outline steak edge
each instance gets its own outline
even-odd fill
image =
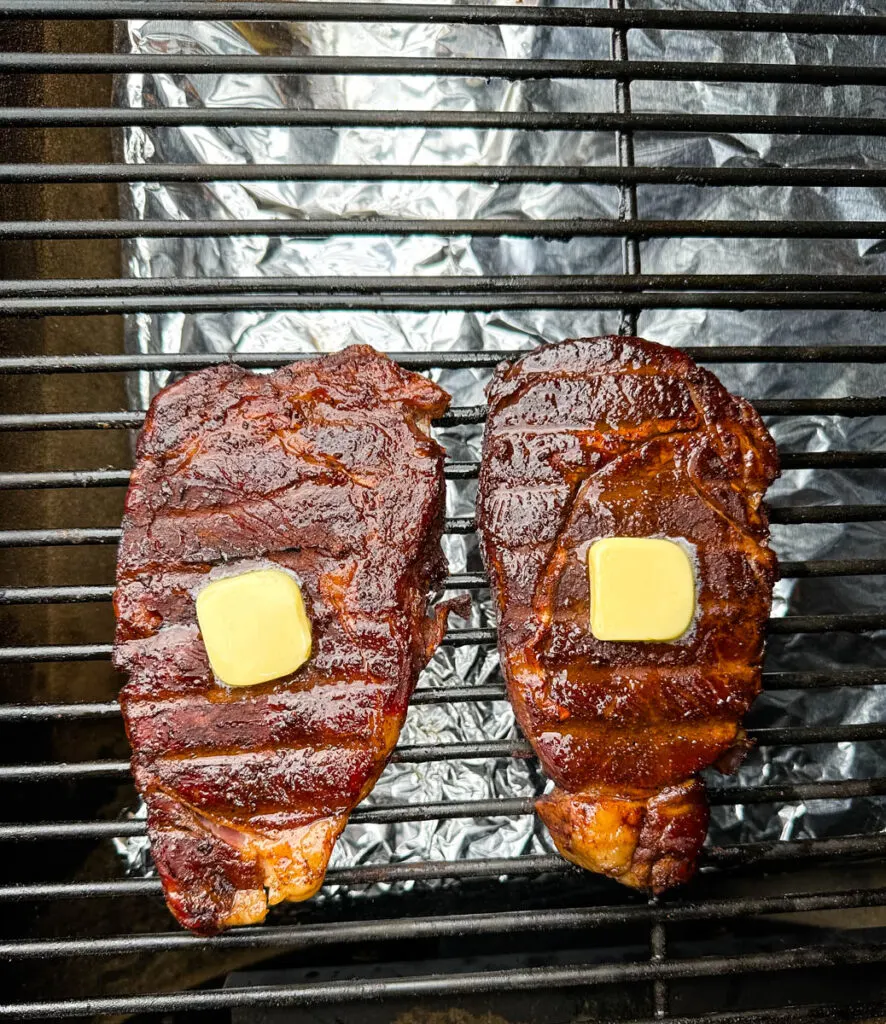
[[[311,897],[322,884],[330,853],[354,806],[371,790],[395,747],[419,673],[443,637],[448,605],[428,611],[428,593],[442,581],[446,567],[440,547],[444,508],[443,450],[429,435],[430,421],[448,408],[448,393],[364,345],[260,375],[226,364],[189,375],[164,389],[153,400],[137,444],[136,463],[126,500],[114,603],[117,620],[114,661],[129,677],[120,694],[136,785],[147,805],[147,825],[154,859],[171,912],[186,928],[206,934],[264,919],[270,904]],[[222,565],[227,573],[259,567],[283,567],[298,578],[313,630],[313,655],[297,672],[269,683],[237,689],[221,686],[213,677],[196,622],[195,594]]]
[[[708,803],[697,773],[710,765],[734,771],[748,746],[741,719],[759,691],[764,638],[776,568],[762,496],[778,474],[777,449],[755,410],[680,351],[636,338],[607,337],[568,341],[539,348],[513,364],[500,364],[487,390],[489,405],[478,496],[478,528],[499,618],[498,642],[508,693],[520,725],[555,785],[535,806],[564,858],[635,887],[659,892],[692,876],[708,825]],[[683,538],[695,549],[698,605],[691,629],[675,642],[605,642],[590,633],[587,552],[592,541],[613,536]]]

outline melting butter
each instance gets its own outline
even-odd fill
[[[298,582],[288,573],[274,569],[258,569],[213,581],[200,591],[196,600],[197,619],[213,672],[218,680],[232,687],[250,686],[270,681],[292,673],[307,661],[311,653],[311,628]]]
[[[606,641],[670,641],[678,638],[690,627],[695,613],[696,598],[693,566],[687,553],[680,544],[667,539],[614,537],[594,541],[588,552],[590,592],[590,629],[595,638]]]

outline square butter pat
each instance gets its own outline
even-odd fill
[[[593,542],[588,553],[591,603],[590,628],[595,638],[606,641],[667,641],[676,639],[689,629],[695,610],[695,584],[693,568],[689,557],[681,545],[666,539],[614,537]]]
[[[287,573],[272,569],[259,569],[213,581],[200,591],[196,600],[197,619],[212,669],[217,679],[232,687],[260,684],[292,673],[309,659],[311,651],[311,628],[298,583]]]

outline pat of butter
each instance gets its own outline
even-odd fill
[[[196,597],[197,619],[213,672],[217,679],[232,687],[256,685],[291,674],[309,659],[311,651],[311,627],[298,583],[288,573],[273,569],[259,569],[212,581]]]
[[[607,641],[669,641],[680,637],[690,627],[695,611],[695,584],[693,568],[689,557],[681,545],[667,539],[614,537],[593,542],[588,553],[591,601],[590,628],[596,639]]]

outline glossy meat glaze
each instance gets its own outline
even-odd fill
[[[430,420],[446,411],[450,396],[423,376],[405,371],[369,347],[357,346],[260,376],[228,364],[201,371],[168,386],[154,399],[138,442],[137,461],[127,497],[118,564],[115,663],[130,676],[120,695],[138,789],[146,801],[152,852],[170,908],[182,925],[204,934],[264,919],[269,904],[310,897],[321,885],[333,846],[354,806],[372,789],[397,740],[417,676],[444,635],[446,607],[428,615],[428,594],[446,572],[440,543],[444,509],[443,449],[428,436]],[[298,672],[271,683],[231,690],[214,680],[196,623],[195,595],[211,573],[275,565],[292,571],[300,582],[313,630],[313,656]]]
[[[510,696],[520,724],[556,787],[536,807],[564,857],[632,886],[660,891],[691,876],[707,829],[708,807],[697,772],[712,764],[727,770],[739,764],[747,744],[740,720],[759,690],[765,630],[776,569],[762,497],[779,471],[775,447],[756,412],[678,350],[634,338],[607,337],[569,341],[535,350],[513,365],[500,365],[488,390],[489,408],[478,499],[478,523],[499,617],[499,647]],[[600,642],[590,633],[587,552],[593,540],[613,536],[683,538],[695,551],[698,607],[692,628],[675,642]]]

